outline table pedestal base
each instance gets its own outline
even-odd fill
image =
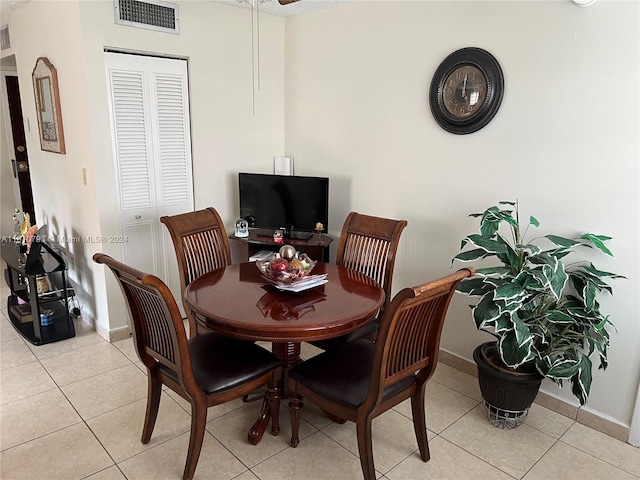
[[[283,374],[278,385],[273,386],[276,393],[271,400],[268,394],[265,394],[259,416],[257,420],[252,426],[248,435],[248,441],[254,445],[258,444],[262,438],[268,426],[270,419],[272,425],[271,434],[277,436],[280,430],[279,423],[279,416],[271,413],[274,412],[279,412],[279,403],[282,397],[288,397],[288,370],[300,361],[300,343],[286,342],[288,343],[272,343],[272,352],[280,359],[283,371]]]

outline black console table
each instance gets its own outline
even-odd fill
[[[265,236],[260,235],[260,229],[249,229],[249,236],[241,238],[234,235],[230,235],[230,246],[232,259],[232,263],[238,263],[247,262],[250,257],[261,250],[267,250],[278,251],[282,245],[288,244],[293,246],[299,251],[306,254],[313,260],[319,260],[325,262],[329,262],[329,247],[333,240],[331,236],[323,234],[320,235],[314,234],[309,238],[304,240],[289,238],[283,238],[282,242],[275,242],[273,237]]]
[[[35,345],[47,344],[76,336],[73,320],[69,314],[68,299],[74,292],[67,286],[66,265],[60,254],[47,244],[39,242],[33,242],[29,255],[25,253],[22,247],[12,242],[2,242],[1,255],[6,264],[5,279],[11,291],[7,301],[8,316],[14,327],[25,339]],[[47,285],[48,291],[38,292],[39,285]]]

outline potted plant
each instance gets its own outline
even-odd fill
[[[613,295],[613,290],[603,279],[625,277],[596,269],[590,262],[582,261],[567,263],[568,255],[579,249],[594,247],[607,255],[614,256],[604,243],[611,237],[585,233],[575,240],[550,234],[530,240],[526,239],[529,228],[539,226],[538,220],[531,215],[523,233],[521,226],[517,202],[501,202],[481,213],[469,215],[480,218],[480,233],[469,235],[462,240],[461,251],[453,260],[466,262],[495,257],[501,265],[477,269],[475,277],[466,279],[458,286],[458,291],[480,299],[471,310],[476,327],[493,335],[497,341],[479,346],[474,353],[474,359],[478,365],[480,385],[487,407],[507,412],[526,413],[536,394],[543,378],[550,378],[561,387],[564,381],[570,381],[573,392],[582,406],[588,400],[592,378],[592,353],[599,357],[599,368],[606,369],[609,340],[608,326],[612,326],[608,316],[601,313],[597,295],[604,290]],[[501,382],[506,379],[520,381],[534,392],[523,395],[516,393],[526,387],[516,387],[515,394]],[[482,378],[492,372],[497,374],[497,379]],[[509,233],[509,237],[502,236],[501,227]]]

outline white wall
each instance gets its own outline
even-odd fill
[[[35,107],[31,83],[31,70],[38,56],[47,56],[58,70],[67,155],[59,155],[40,151],[36,128],[28,137],[35,201],[39,218],[50,224],[55,235],[106,236],[119,234],[112,149],[107,100],[106,77],[103,52],[106,47],[122,50],[179,57],[188,59],[190,81],[195,207],[215,206],[229,227],[239,214],[237,202],[237,171],[271,171],[273,155],[282,155],[284,148],[284,19],[265,15],[260,18],[260,91],[256,93],[256,115],[252,113],[251,38],[251,11],[203,1],[180,1],[181,33],[177,35],[115,25],[112,0],[80,1],[33,0],[8,17],[26,115],[35,123]],[[117,258],[122,257],[118,244],[73,243],[66,246],[71,252],[71,275],[78,281],[85,315],[95,318],[97,330],[105,336],[127,324],[122,295],[110,273],[90,259],[95,252],[103,251]],[[88,186],[82,184],[82,168],[88,170]]]
[[[49,225],[49,234],[68,252],[69,276],[84,308],[83,314],[89,321],[95,314],[94,304],[104,304],[105,293],[99,278],[104,278],[104,273],[92,265],[91,256],[97,249],[97,245],[73,242],[68,239],[74,236],[100,235],[95,187],[92,181],[86,187],[82,180],[82,168],[91,164],[90,136],[80,36],[78,3],[67,1],[33,1],[18,9],[5,20],[9,25],[13,52],[18,69],[23,115],[30,123],[31,129],[26,135],[36,216],[39,224]],[[35,101],[31,76],[37,57],[46,56],[57,70],[63,126],[65,134],[66,154],[62,155],[40,150]]]
[[[615,298],[603,298],[602,307],[615,325],[607,372],[595,371],[588,409],[628,426],[640,373],[639,262],[639,89],[639,2],[600,1],[587,8],[578,8],[571,2],[421,2],[357,2],[336,9],[287,18],[285,48],[285,118],[286,154],[295,157],[297,174],[319,174],[331,176],[330,233],[337,236],[349,210],[409,220],[399,250],[394,277],[394,290],[446,274],[464,236],[477,230],[477,221],[466,216],[502,201],[519,199],[524,218],[533,213],[542,223],[539,234],[577,235],[584,231],[609,234],[616,260],[593,254],[588,256],[598,267],[628,276],[628,280],[614,281]],[[451,135],[440,128],[431,116],[427,95],[434,70],[448,54],[467,45],[487,49],[500,61],[506,81],[504,101],[496,117],[487,127],[471,135]],[[474,346],[489,338],[475,331],[465,297],[455,297],[443,334],[442,347],[469,360]],[[561,391],[546,382],[542,390],[573,402],[570,385]]]
[[[214,205],[227,225],[231,226],[239,214],[237,202],[237,171],[255,171],[272,168],[272,156],[282,154],[284,147],[284,23],[283,19],[264,15],[260,20],[260,91],[256,93],[256,113],[254,117],[252,105],[251,38],[251,11],[203,1],[180,1],[180,35],[176,35],[116,25],[113,20],[113,2],[109,1],[80,2],[83,52],[91,133],[92,173],[96,177],[102,235],[118,235],[115,174],[107,100],[107,91],[103,52],[106,48],[166,55],[188,59],[195,209]],[[127,325],[120,291],[109,273],[107,282],[110,329]],[[104,252],[121,259],[120,245],[104,245]]]
[[[102,50],[109,47],[186,57],[189,62],[196,208],[215,205],[230,228],[237,214],[237,171],[270,172],[273,155],[286,154],[295,157],[296,173],[331,176],[331,233],[337,235],[349,210],[409,220],[401,243],[394,284],[396,290],[448,272],[462,236],[476,230],[476,222],[466,216],[504,199],[520,198],[523,214],[535,214],[542,222],[540,233],[572,235],[587,230],[613,235],[614,260],[592,257],[598,267],[626,275],[628,280],[615,282],[616,297],[601,302],[619,331],[613,334],[609,370],[595,373],[589,409],[628,426],[640,373],[638,291],[639,198],[638,193],[638,2],[600,1],[585,9],[568,2],[364,2],[285,19],[264,15],[261,19],[261,84],[255,117],[251,112],[250,11],[203,1],[181,1],[181,34],[177,36],[113,25],[112,1],[32,1],[8,17],[26,116],[36,125],[31,73],[36,57],[47,56],[58,70],[67,155],[40,151],[36,128],[27,135],[37,215],[49,223],[55,235],[117,235],[115,189]],[[498,115],[488,126],[470,136],[446,134],[432,119],[427,100],[428,86],[436,67],[445,56],[464,45],[484,48],[496,55],[505,72],[506,94]],[[79,286],[85,307],[106,331],[124,325],[121,296],[104,267],[92,264],[91,255],[100,250],[119,256],[115,245],[70,244],[72,277]],[[472,348],[485,337],[474,331],[464,297],[455,298],[442,343],[452,352],[470,359]],[[559,392],[547,383],[544,390],[571,400],[570,389]],[[82,167],[89,169],[88,186],[82,184]]]

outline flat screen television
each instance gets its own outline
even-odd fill
[[[285,237],[300,239],[306,239],[311,236],[317,223],[322,223],[326,232],[328,225],[329,179],[325,177],[287,176],[269,174],[239,173],[239,192],[240,216],[248,221],[249,227],[260,229],[258,235],[271,236],[275,230],[282,229]]]

